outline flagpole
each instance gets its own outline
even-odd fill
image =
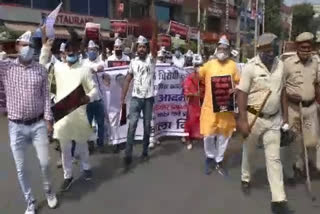
[[[200,36],[201,24],[201,10],[200,3],[201,5],[200,1],[202,0],[198,0],[198,37],[197,41],[198,39],[197,46],[197,52],[199,55],[201,51],[200,50],[200,43],[201,37],[200,39],[201,34]]]

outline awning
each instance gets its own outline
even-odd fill
[[[9,30],[23,33],[27,31],[30,31],[35,32],[39,27],[39,25],[30,24],[18,23],[11,23],[5,22],[4,24],[6,28],[10,29]],[[55,33],[57,38],[62,39],[68,39],[70,35],[65,27],[55,27]]]

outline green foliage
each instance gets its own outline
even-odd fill
[[[313,16],[314,14],[313,7],[311,4],[305,3],[303,4],[295,5],[293,8],[293,21],[292,38],[294,38],[301,33],[304,32],[308,31],[309,32],[315,32],[315,30],[313,26]]]
[[[280,38],[282,37],[281,19],[281,15],[280,11],[283,0],[269,0],[265,1],[265,31],[268,32],[274,33],[276,35]]]

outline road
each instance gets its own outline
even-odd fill
[[[31,184],[39,204],[39,214],[69,213],[84,214],[103,214],[107,213],[122,214],[126,213],[135,214],[196,214],[210,214],[214,213],[219,214],[270,214],[270,195],[266,177],[263,150],[259,151],[257,162],[259,167],[254,176],[253,190],[251,196],[245,198],[240,189],[240,142],[238,138],[234,138],[229,145],[227,163],[230,170],[230,176],[225,178],[214,172],[209,176],[204,175],[204,158],[203,149],[199,143],[192,151],[188,151],[177,139],[166,140],[151,152],[151,161],[139,165],[136,160],[132,171],[128,173],[123,173],[122,162],[123,153],[119,155],[111,154],[96,154],[91,157],[93,167],[94,179],[89,183],[82,180],[79,173],[79,165],[74,165],[75,177],[80,178],[73,185],[69,192],[59,195],[60,203],[59,207],[55,210],[48,209],[45,200],[41,185],[41,178],[39,172],[39,165],[32,147],[27,151],[27,161]],[[15,214],[24,213],[25,205],[18,183],[14,164],[9,145],[7,126],[6,118],[0,117],[0,188],[1,192],[0,207],[0,214]],[[287,188],[288,199],[291,207],[298,214],[318,214],[320,210],[320,181],[313,181],[313,187],[319,201],[313,203],[307,198],[304,184],[299,185],[295,188]],[[54,168],[57,158],[57,154],[51,144],[51,152],[53,182],[55,189],[59,187],[62,181],[62,170]],[[134,154],[138,156],[141,151],[141,145],[136,145]]]

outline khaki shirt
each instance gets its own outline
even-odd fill
[[[314,56],[305,64],[302,63],[296,53],[295,55],[285,60],[284,65],[284,69],[286,84],[286,90],[288,95],[292,95],[296,94],[301,96],[303,101],[312,101],[315,97],[315,86],[316,82],[319,82],[319,77],[317,81],[318,61]]]
[[[281,108],[281,95],[284,84],[283,73],[283,62],[277,59],[274,64],[271,73],[262,62],[258,55],[246,64],[242,72],[238,89],[244,92],[248,93],[248,105],[254,107],[258,112],[269,90],[272,92],[266,103],[262,112],[267,115],[273,115],[279,112]]]

